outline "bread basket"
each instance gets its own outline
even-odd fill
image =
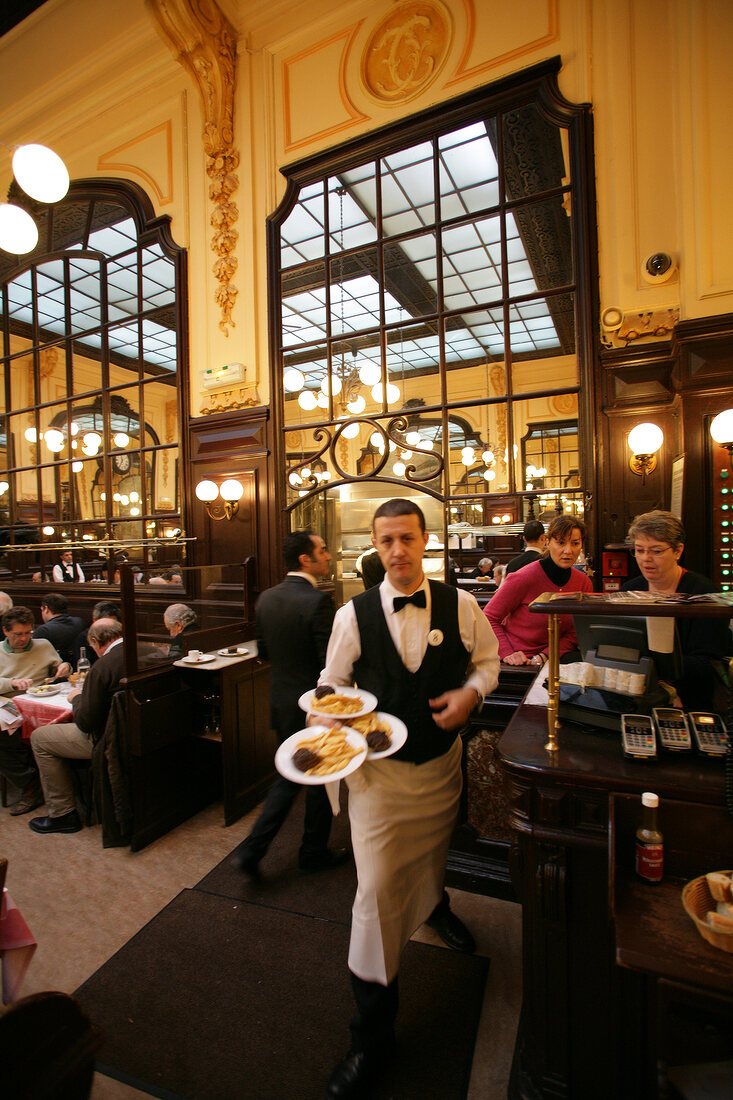
[[[714,929],[707,923],[706,916],[708,912],[716,909],[716,903],[711,894],[704,875],[690,881],[682,889],[682,902],[685,910],[694,923],[700,935],[712,945],[728,953],[733,953],[733,931],[723,931]],[[730,870],[722,873],[730,875]]]

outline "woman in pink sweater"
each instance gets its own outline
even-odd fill
[[[592,592],[592,583],[584,573],[572,568],[582,549],[586,526],[576,517],[562,514],[553,521],[547,533],[548,539],[546,556],[508,575],[500,588],[483,609],[499,642],[499,658],[506,664],[542,667],[548,657],[548,639],[547,616],[529,611],[529,605],[544,592]],[[559,615],[560,656],[577,647],[577,639],[571,615]]]

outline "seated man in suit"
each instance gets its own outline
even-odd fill
[[[178,660],[184,656],[184,645],[182,635],[187,632],[191,633],[197,629],[197,616],[195,611],[187,605],[182,603],[176,603],[168,606],[164,612],[164,624],[172,640],[169,647],[168,656],[171,660]]]
[[[72,782],[66,759],[91,759],[94,743],[103,733],[114,695],[124,674],[124,661],[122,627],[116,619],[100,618],[88,629],[88,642],[99,658],[91,668],[82,687],[72,691],[67,698],[72,701],[74,722],[40,726],[31,734],[31,744],[38,766],[49,815],[30,819],[30,828],[39,833],[74,833],[83,827],[77,810]]]
[[[469,576],[473,578],[492,580],[493,559],[484,556],[478,563],[476,567],[470,572]]]
[[[122,623],[120,602],[112,600],[100,600],[95,603],[92,609],[92,623],[101,618],[112,618]],[[84,647],[86,656],[92,665],[97,659],[96,653],[88,642],[86,625],[75,638],[73,664],[75,669],[79,659],[81,647]]]
[[[68,602],[62,594],[50,593],[41,600],[40,608],[43,624],[34,628],[33,638],[47,638],[65,662],[75,662],[75,646],[77,635],[86,629],[82,619],[68,614]]]

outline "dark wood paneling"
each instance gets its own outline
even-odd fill
[[[709,576],[712,569],[711,505],[708,467],[710,452],[709,423],[714,415],[733,405],[733,314],[682,322],[676,327],[671,344],[658,343],[603,353],[600,360],[602,401],[598,411],[598,510],[601,545],[622,542],[633,515],[654,508],[670,508],[671,463],[680,453],[685,455],[682,517],[687,534],[684,564]],[[658,424],[665,436],[656,470],[646,478],[646,484],[628,468],[629,453],[626,441],[630,428],[646,419]]]
[[[191,422],[191,457],[188,498],[188,528],[197,540],[193,545],[192,557],[197,565],[224,564],[243,561],[251,555],[255,560],[255,586],[259,591],[280,579],[279,574],[272,578],[273,563],[279,562],[279,546],[272,536],[273,477],[269,436],[269,408],[256,408],[199,418]],[[226,478],[236,478],[244,485],[244,496],[233,520],[214,520],[209,517],[203,504],[195,496],[195,484],[208,478],[219,484]]]

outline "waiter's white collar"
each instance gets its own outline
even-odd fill
[[[292,577],[296,577],[303,578],[309,581],[314,587],[318,588],[317,580],[311,574],[301,571],[289,571],[286,576]]]

